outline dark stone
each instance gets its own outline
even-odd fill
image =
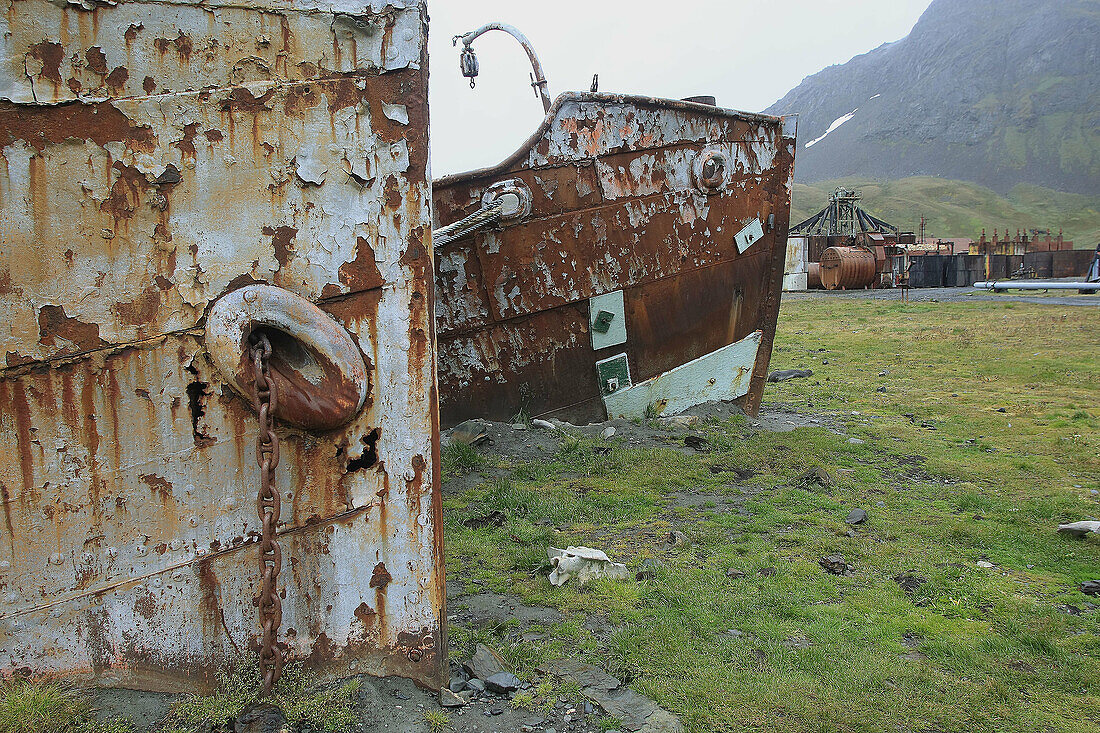
[[[867,520],[868,516],[865,510],[859,508],[855,508],[850,511],[844,522],[853,525],[862,523]]]
[[[829,473],[824,469],[820,467],[815,467],[806,471],[797,478],[795,483],[802,486],[817,485],[823,487],[828,487],[832,485],[833,481]]]
[[[505,669],[489,648],[481,644],[476,644],[474,655],[462,665],[464,671],[472,678],[477,678],[483,680]]]
[[[1085,581],[1080,584],[1080,591],[1086,595],[1100,596],[1100,580],[1091,580],[1089,581]]]
[[[495,510],[485,515],[466,518],[462,521],[462,525],[468,528],[475,528],[500,527],[506,522],[506,516],[500,510]]]
[[[282,733],[286,727],[287,722],[284,714],[279,708],[270,704],[259,703],[248,706],[238,717],[233,727],[233,733]]]
[[[897,575],[893,579],[908,597],[912,598],[922,585],[928,580],[911,572]]]
[[[704,437],[693,435],[688,435],[683,438],[685,444],[698,452],[706,452],[710,450],[710,444]]]
[[[786,381],[795,378],[805,378],[813,375],[812,370],[790,369],[785,370],[777,370],[770,373],[767,378],[767,382],[776,383]]]
[[[830,555],[822,558],[818,561],[820,566],[828,572],[837,575],[849,575],[853,574],[853,567],[845,562],[845,558],[840,555]]]
[[[468,702],[468,701],[451,690],[447,688],[442,688],[440,695],[440,703],[443,708],[457,708],[465,706]]]
[[[731,567],[725,570],[725,574],[728,579],[739,579],[745,577],[745,573],[742,571]]]
[[[465,689],[467,681],[465,677],[459,675],[451,678],[448,688],[453,692],[458,692]]]
[[[486,689],[494,693],[503,694],[518,690],[521,684],[521,680],[514,674],[507,672],[499,672],[486,678],[484,681]]]
[[[480,693],[486,691],[486,685],[480,678],[472,678],[466,682],[465,689]]]

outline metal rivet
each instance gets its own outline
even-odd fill
[[[408,657],[412,662],[416,663],[421,661],[423,654],[421,650],[417,649],[413,649],[408,653]]]

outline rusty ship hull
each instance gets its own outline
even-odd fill
[[[516,153],[497,166],[438,179],[433,183],[434,226],[446,225],[470,215],[502,189],[522,193],[523,210],[517,216],[436,248],[436,307],[441,423],[445,427],[470,418],[554,417],[572,422],[670,414],[711,399],[734,400],[752,415],[758,410],[767,372],[780,302],[795,146],[794,119],[742,113],[700,103],[598,93],[571,93],[558,96],[539,128]]]
[[[298,332],[302,352],[323,352],[339,332],[359,367],[349,401],[334,378],[277,371],[285,338],[276,344],[274,381],[280,384],[275,431],[282,447],[273,487],[283,495],[274,532],[282,547],[282,620],[276,640],[288,655],[328,678],[361,673],[405,676],[436,690],[445,682],[446,640],[430,251],[426,5],[418,0],[386,0],[358,5],[302,0],[86,3],[19,0],[8,7],[0,42],[0,497],[0,675],[73,676],[109,686],[182,692],[212,688],[226,664],[253,660],[263,638],[258,612],[262,523],[257,513],[259,425],[249,392],[235,385],[236,350],[225,369],[214,358],[233,344],[210,338],[216,307],[239,294],[261,324]],[[320,405],[320,420],[304,413]]]

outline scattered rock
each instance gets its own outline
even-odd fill
[[[463,526],[470,528],[500,527],[505,523],[506,517],[502,511],[494,510],[488,514],[480,516],[470,517],[461,522]]]
[[[855,508],[850,511],[845,520],[846,524],[854,525],[864,523],[868,518],[867,512],[864,510],[859,508]]]
[[[523,423],[514,423],[509,426],[514,430],[517,431],[527,431],[527,426]]]
[[[466,687],[467,679],[461,675],[457,675],[452,677],[447,688],[451,691],[455,693],[462,691]]]
[[[1088,581],[1085,581],[1081,583],[1079,588],[1081,592],[1087,595],[1100,596],[1100,580],[1092,580]]]
[[[695,435],[688,435],[683,438],[685,444],[698,452],[706,452],[710,450],[710,443],[703,437]]]
[[[885,377],[889,375],[890,374],[889,370],[883,370],[879,372],[878,376],[881,377]]]
[[[612,580],[626,580],[631,576],[625,564],[613,563],[604,552],[593,548],[570,546],[563,550],[551,547],[547,551],[553,569],[549,577],[551,583],[556,586],[564,585],[570,578],[576,577],[579,584],[583,586],[590,581],[599,578],[608,578]]]
[[[745,469],[735,466],[729,465],[722,463],[718,463],[707,466],[711,473],[717,475],[723,473],[733,473],[738,481],[743,481],[754,476],[756,471],[749,469]]]
[[[927,579],[919,576],[910,571],[910,572],[897,575],[893,579],[905,593],[907,597],[912,598],[922,585],[927,582]]]
[[[740,579],[745,577],[745,573],[743,571],[730,567],[725,570],[725,574],[728,579]]]
[[[440,703],[443,708],[455,708],[462,707],[468,704],[468,700],[463,698],[447,687],[443,687],[440,692]]]
[[[936,430],[935,425],[930,421],[923,421],[920,423],[920,427],[931,430]]]
[[[801,474],[795,481],[796,484],[804,486],[814,485],[818,485],[822,487],[828,487],[832,485],[833,481],[829,473],[824,469],[820,467],[814,467]]]
[[[687,537],[683,532],[676,530],[671,530],[666,538],[663,548],[667,549],[687,547],[690,546],[690,542]]]
[[[616,718],[622,723],[622,730],[638,733],[683,733],[683,726],[675,716],[659,707],[650,699],[621,685],[619,680],[592,665],[573,659],[563,659],[545,663],[538,668],[539,672],[574,682],[580,686],[583,695],[594,703],[609,716]]]
[[[985,560],[980,560],[975,564],[980,568],[987,569],[991,569],[997,567],[992,563]]]
[[[1079,521],[1069,524],[1059,525],[1057,532],[1077,537],[1084,537],[1090,533],[1096,533],[1100,534],[1100,521]]]
[[[455,444],[476,445],[489,439],[489,430],[491,426],[487,421],[479,419],[472,419],[463,422],[453,428],[450,433],[450,443]]]
[[[773,567],[762,567],[757,570],[757,574],[762,577],[772,577],[777,574],[777,570]]]
[[[475,647],[474,653],[470,659],[462,664],[463,670],[472,678],[467,683],[467,689],[477,689],[477,686],[473,684],[504,670],[503,664],[497,655],[485,645],[479,643]]]
[[[785,370],[777,370],[770,373],[767,378],[767,382],[774,383],[783,382],[795,378],[806,378],[812,376],[812,370],[790,369]],[[822,363],[828,363],[824,361]]]
[[[645,558],[642,563],[640,569],[636,572],[635,577],[637,581],[651,580],[655,579],[657,574],[657,570],[661,567],[661,563],[657,560],[653,558]]]
[[[854,445],[861,445],[865,444],[865,441],[861,439],[852,437],[848,439],[847,443]]]
[[[485,686],[488,691],[500,694],[504,694],[518,690],[522,682],[516,675],[508,672],[499,672],[484,679]]]
[[[601,433],[601,439],[608,440],[613,437],[616,433],[616,428],[612,426],[607,426]]]
[[[884,386],[880,386],[876,388],[876,392],[881,393],[886,393],[888,389]]]
[[[237,718],[233,727],[233,733],[286,733],[290,730],[284,714],[277,706],[264,703],[255,703],[247,707]]]
[[[541,419],[535,419],[530,422],[532,427],[542,429],[548,430],[552,430],[556,429],[554,424],[548,421]]]
[[[694,415],[678,415],[674,416],[659,418],[658,422],[663,426],[684,429],[694,428],[699,422],[699,417]]]
[[[818,561],[819,565],[828,572],[836,575],[849,576],[855,573],[852,565],[846,563],[845,558],[840,555],[830,555],[822,558]]]
[[[997,409],[996,407],[996,411],[1000,413],[1006,413],[1006,408],[1002,407],[998,407]]]
[[[476,678],[469,679],[466,684],[466,690],[477,693],[482,693],[486,691],[486,686],[483,680]]]

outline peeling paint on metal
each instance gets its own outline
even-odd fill
[[[764,332],[748,390],[739,401],[751,413],[757,409],[766,374],[778,312],[794,156],[793,126],[776,117],[737,112],[696,103],[600,93],[572,93],[559,96],[538,129],[518,151],[499,165],[437,180],[433,189],[435,227],[450,224],[478,210],[491,188],[514,179],[530,192],[530,210],[518,218],[442,246],[437,253],[437,321],[440,331],[441,417],[446,426],[474,416],[508,420],[520,410],[578,420],[602,419],[606,412],[593,376],[595,362],[609,355],[592,347],[589,299],[622,289],[625,303],[630,367],[635,379],[645,380],[760,331]],[[734,237],[753,221],[769,223],[751,248],[740,250]]]
[[[603,396],[609,418],[643,419],[652,415],[673,415],[691,407],[708,401],[737,399],[747,393],[763,333],[758,330],[746,338],[681,365],[654,377]]]
[[[5,516],[0,553],[0,673],[75,674],[107,685],[189,691],[210,684],[218,665],[253,648],[256,637],[255,415],[206,355],[202,329],[209,305],[225,292],[258,282],[280,287],[316,303],[350,333],[372,379],[362,410],[343,428],[316,433],[279,426],[284,452],[278,471],[286,595],[283,628],[292,656],[328,674],[399,674],[439,687],[446,651],[438,461],[427,134],[426,9],[415,0],[269,0],[264,2],[183,4],[159,0],[69,5],[41,0],[16,0],[0,19],[0,323],[6,357],[0,369],[0,476]],[[391,581],[371,588],[372,569],[383,562]],[[383,112],[396,99],[407,109],[403,124]]]

